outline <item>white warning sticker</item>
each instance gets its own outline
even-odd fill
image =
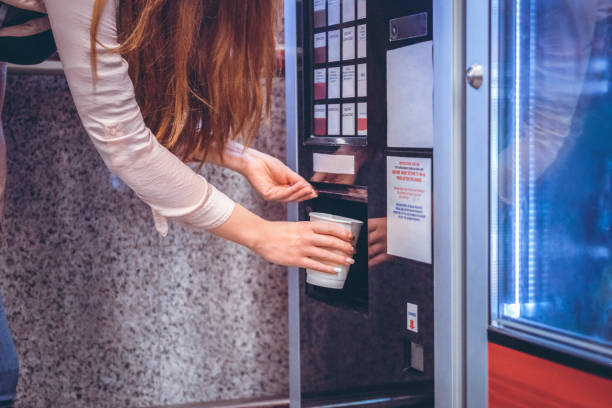
[[[413,332],[418,333],[418,306],[415,304],[407,303],[407,329]]]

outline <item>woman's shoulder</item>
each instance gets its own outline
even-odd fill
[[[2,0],[0,3],[3,3],[22,9],[34,11],[45,13],[46,11],[43,0]]]

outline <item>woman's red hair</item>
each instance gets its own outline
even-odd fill
[[[118,33],[121,46],[119,51],[129,63],[129,72],[135,86],[136,96],[146,123],[161,143],[185,161],[197,160],[203,162],[209,152],[220,154],[230,139],[250,145],[258,132],[263,115],[269,116],[271,84],[276,67],[275,50],[280,7],[275,0],[119,0]],[[91,30],[92,64],[95,73],[95,39],[100,19],[108,0],[95,0]]]

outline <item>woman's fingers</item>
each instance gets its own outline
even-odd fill
[[[355,249],[350,243],[332,236],[318,234],[314,236],[312,243],[314,245],[321,248],[327,248],[336,250],[341,251],[349,256],[351,256],[355,253]]]
[[[373,220],[369,220],[368,225],[368,233],[371,233],[377,230],[378,228],[378,224],[373,222],[371,221]]]
[[[304,253],[310,258],[312,258],[322,262],[329,263],[333,265],[343,265],[347,266],[353,264],[354,264],[354,259],[345,255],[339,254],[326,249],[315,247],[309,247]]]
[[[320,234],[329,235],[334,236],[341,239],[345,241],[352,241],[354,237],[350,232],[339,225],[321,222],[313,222],[309,223],[312,227],[313,232]]]
[[[285,199],[285,201],[290,202],[295,202],[302,201],[306,199],[310,198],[314,195],[315,195],[314,189],[308,185],[302,185],[302,186],[299,190],[295,191]]]
[[[373,258],[380,254],[382,254],[386,253],[386,249],[385,245],[381,244],[376,244],[368,247],[368,252],[369,258]]]
[[[368,267],[371,268],[388,261],[391,259],[389,255],[385,254],[380,254],[368,260]]]
[[[270,189],[271,193],[268,194],[266,198],[272,200],[285,201],[289,197],[299,191],[304,187],[301,183],[296,183],[289,186],[275,186]]]
[[[264,199],[284,202],[295,201],[301,197],[306,197],[303,199],[306,199],[315,193],[308,187],[301,183],[297,183],[290,186],[276,186],[270,189],[264,196]]]
[[[332,265],[327,265],[319,261],[309,258],[304,258],[301,267],[306,268],[325,273],[331,274],[335,274],[339,273],[338,267],[330,266]]]
[[[325,173],[315,172],[311,178],[311,182],[320,182],[324,180],[325,178]]]
[[[310,189],[311,188],[303,188],[298,192],[291,197],[284,201],[291,202],[300,202],[311,199],[315,198],[317,195],[315,191]]]
[[[368,243],[370,246],[376,243],[382,242],[386,242],[386,236],[375,231],[368,234]]]

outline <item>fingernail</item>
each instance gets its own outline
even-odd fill
[[[355,260],[352,258],[346,258],[346,262],[352,265],[353,264],[355,263]]]
[[[342,269],[339,267],[334,267],[334,272],[338,274],[342,272]]]

